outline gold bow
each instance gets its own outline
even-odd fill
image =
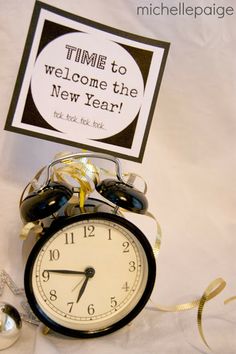
[[[76,183],[76,186],[79,187],[79,204],[81,209],[83,210],[85,202],[89,194],[93,191],[95,187],[99,182],[99,169],[86,158],[79,158],[77,159],[70,159],[63,161],[61,167],[54,166],[52,174],[51,179],[59,182],[66,183],[72,186]],[[63,154],[57,155],[56,158],[59,158],[65,156],[64,152]]]

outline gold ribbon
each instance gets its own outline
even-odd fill
[[[175,305],[171,306],[166,306],[154,304],[155,308],[160,311],[165,312],[179,312],[189,310],[198,307],[197,316],[197,324],[199,333],[205,345],[210,349],[211,349],[206,340],[203,329],[203,321],[202,323],[203,310],[205,303],[209,301],[218,295],[222,292],[226,285],[225,280],[221,278],[217,278],[208,285],[200,299],[195,300],[185,303]],[[155,242],[153,246],[153,251],[156,258],[157,259],[160,250],[162,234],[160,226],[156,219],[154,215],[147,211],[146,215],[150,217],[155,220],[156,224],[156,237]],[[226,304],[236,299],[236,295],[224,301],[225,305]],[[145,186],[145,193],[146,191],[146,184]],[[153,303],[151,299],[149,300]]]
[[[236,296],[232,296],[234,297],[231,297],[225,300],[224,303],[225,304],[227,304],[235,300],[236,300]]]
[[[189,310],[198,307],[197,316],[197,324],[199,333],[205,345],[210,349],[211,349],[206,340],[204,335],[202,318],[203,316],[203,309],[205,305],[205,303],[209,301],[221,293],[225,287],[226,286],[226,282],[221,278],[217,278],[208,285],[200,299],[194,300],[190,302],[175,305],[171,306],[165,306],[154,304],[156,309],[160,311],[167,312],[179,312]],[[228,302],[236,299],[236,296],[225,301],[229,301]],[[154,302],[151,299],[152,303]]]
[[[83,207],[86,198],[94,189],[96,185],[99,181],[99,169],[86,158],[80,158],[76,159],[70,159],[63,161],[61,167],[54,166],[53,169],[51,179],[52,181],[56,181],[68,184],[72,187],[74,182],[79,184],[80,202],[80,207]],[[19,204],[21,205],[24,195],[29,188],[29,193],[35,190],[35,186],[38,182],[46,167],[45,166],[39,170],[33,178],[26,186],[23,191],[21,195]],[[55,158],[63,157],[67,155],[66,153],[56,154]]]
[[[46,167],[45,165],[44,167],[39,170],[34,177],[26,186],[23,190],[23,192],[21,194],[19,202],[19,208],[23,200],[25,194],[27,190],[28,189],[29,189],[29,193],[33,192],[34,188],[35,190],[35,185],[37,184],[39,179]]]
[[[153,214],[147,211],[145,215],[151,218],[155,221],[156,226],[156,230],[155,237],[154,245],[152,246],[154,255],[157,258],[158,257],[161,245],[162,237],[162,233],[160,225],[157,220]]]
[[[79,194],[79,203],[81,210],[83,210],[85,201],[88,196],[94,189],[96,185],[99,181],[99,172],[98,168],[94,165],[86,158],[79,158],[78,160],[70,159],[63,161],[62,166],[58,167],[54,166],[52,173],[51,180],[69,184],[72,188],[74,183],[80,186],[78,188]],[[28,237],[29,233],[32,232],[38,237],[43,230],[42,225],[38,222],[29,222],[24,225],[21,230],[20,234],[20,238],[24,240]],[[45,166],[39,170],[33,178],[26,186],[23,191],[20,198],[19,205],[20,206],[24,198],[27,189],[29,194],[30,193],[37,189],[37,184],[41,176],[45,170],[46,166]],[[62,157],[68,154],[64,153],[56,155],[56,158]]]
[[[206,340],[203,331],[202,318],[203,310],[205,303],[213,298],[222,292],[226,285],[226,282],[221,278],[217,278],[209,284],[209,285],[204,292],[199,302],[198,308],[197,319],[198,329],[201,337],[206,346],[210,349],[211,349]]]
[[[32,232],[37,236],[39,236],[43,230],[43,228],[41,224],[40,223],[28,222],[22,228],[20,233],[20,237],[22,240],[26,240],[30,232]]]
[[[89,194],[93,191],[95,187],[99,182],[99,169],[86,158],[77,158],[69,159],[62,162],[62,166],[58,167],[54,166],[52,174],[52,180],[56,180],[59,182],[66,183],[72,186],[75,181],[79,186],[79,204],[81,209],[85,208],[84,207],[85,201]],[[56,158],[65,156],[64,152],[63,154],[57,155]]]
[[[203,314],[203,310],[205,303],[209,301],[221,293],[225,289],[226,284],[225,280],[221,278],[217,278],[208,285],[200,299],[198,299],[185,303],[175,305],[171,306],[165,306],[157,304],[154,304],[155,308],[160,311],[165,312],[179,312],[189,310],[198,307],[197,316],[197,324],[199,333],[205,345],[210,349],[211,349],[209,345],[206,340],[203,329],[203,323],[202,318]],[[156,258],[157,259],[160,250],[162,234],[160,226],[156,219],[154,215],[147,211],[146,215],[152,218],[156,223],[156,235],[155,242],[153,246],[153,251]],[[236,295],[224,301],[225,305],[226,304],[236,299]],[[145,183],[145,193],[146,191],[146,185]],[[150,299],[152,303],[154,302]]]

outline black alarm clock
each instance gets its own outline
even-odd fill
[[[146,214],[148,204],[144,194],[123,180],[119,160],[112,156],[104,154],[86,153],[70,154],[55,160],[47,167],[47,177],[45,182],[42,186],[30,193],[21,201],[20,210],[22,218],[25,222],[35,222],[39,220],[50,218],[52,222],[46,223],[41,236],[32,248],[25,267],[24,282],[26,296],[31,309],[39,320],[50,329],[61,334],[73,337],[86,338],[101,336],[116,331],[131,322],[141,311],[149,300],[155,283],[156,273],[156,262],[153,250],[147,238],[139,228],[127,219],[118,211],[118,207],[132,212]],[[72,209],[70,201],[73,196],[74,192],[71,186],[57,182],[51,180],[51,168],[57,164],[74,159],[79,159],[83,157],[105,159],[114,162],[116,166],[116,179],[106,179],[96,184],[96,190],[102,196],[101,200],[87,198],[84,210],[74,204]]]

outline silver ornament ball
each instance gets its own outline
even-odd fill
[[[15,307],[7,303],[0,302],[0,350],[6,349],[16,342],[17,339],[19,338],[22,325],[21,317]]]

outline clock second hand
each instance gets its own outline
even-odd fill
[[[46,269],[43,271],[51,273],[65,274],[76,275],[84,275],[86,274],[85,270],[84,272],[80,271],[69,270],[63,269]],[[72,290],[73,291],[80,285],[83,279],[80,279],[82,280],[78,283],[77,284]]]
[[[46,272],[53,273],[64,274],[85,275],[85,279],[79,292],[76,303],[77,302],[78,303],[84,292],[86,288],[89,278],[91,278],[93,277],[95,273],[95,269],[91,267],[89,267],[84,270],[86,271],[76,271],[64,269],[47,269],[43,270]],[[75,288],[72,291],[79,285],[77,284]]]

